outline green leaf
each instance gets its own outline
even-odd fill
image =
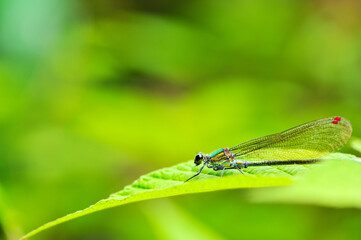
[[[52,221],[43,225],[24,236],[23,239],[27,239],[44,230],[59,224],[81,216],[105,209],[133,202],[193,193],[197,193],[239,188],[254,188],[289,185],[299,178],[309,169],[318,168],[320,164],[308,165],[266,166],[262,167],[251,167],[241,170],[245,173],[245,177],[236,170],[229,170],[225,172],[223,178],[219,178],[221,173],[211,169],[205,168],[199,176],[186,183],[183,182],[195,174],[199,169],[199,167],[194,167],[193,161],[189,161],[175,166],[158,170],[145,175],[140,178],[119,192],[112,194],[109,198],[101,200],[95,204],[83,210],[78,211]],[[353,156],[342,154],[336,154],[334,158],[341,159],[353,159]]]
[[[289,166],[285,169],[268,167],[248,168],[244,170],[245,176],[241,175],[238,171],[234,170],[225,171],[223,178],[220,178],[220,172],[216,172],[211,169],[204,169],[199,177],[193,179],[185,184],[184,181],[195,174],[199,169],[199,167],[194,167],[193,161],[189,161],[175,166],[158,170],[145,175],[140,178],[119,192],[112,194],[109,198],[101,200],[95,204],[83,210],[78,211],[57,219],[51,222],[47,223],[24,236],[23,239],[27,239],[44,230],[51,227],[78,217],[94,212],[113,207],[133,202],[157,198],[160,198],[185,194],[207,192],[227,189],[242,188],[249,188],[264,187],[288,185],[292,183],[293,175],[300,174],[304,172],[309,166],[305,167],[300,165],[296,166]]]

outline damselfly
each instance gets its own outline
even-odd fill
[[[330,117],[306,123],[282,132],[258,138],[242,143],[231,148],[222,148],[208,155],[200,152],[196,156],[194,160],[195,165],[200,165],[203,161],[203,165],[200,169],[197,174],[189,178],[186,182],[199,175],[205,166],[216,171],[222,170],[222,176],[225,169],[237,169],[243,174],[240,168],[246,168],[250,166],[285,165],[294,164],[307,164],[319,161],[321,157],[339,149],[346,144],[350,137],[352,132],[352,127],[349,121],[344,118],[338,117]]]

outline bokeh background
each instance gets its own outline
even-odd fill
[[[199,150],[207,153],[224,146],[231,146],[249,139],[276,132],[319,118],[337,115],[346,116],[354,125],[354,136],[361,136],[360,122],[361,116],[361,3],[356,0],[279,1],[259,0],[232,0],[228,1],[206,0],[191,1],[101,0],[81,1],[59,0],[1,0],[0,8],[0,239],[15,239],[48,221],[86,207],[120,189],[145,173],[192,159]],[[247,190],[231,190],[136,203],[99,212],[58,226],[38,235],[34,239],[304,239],[361,239],[361,215],[359,210],[285,204],[253,204],[245,199]]]

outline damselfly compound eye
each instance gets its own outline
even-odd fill
[[[203,161],[204,155],[202,153],[198,153],[195,158],[194,161],[195,165],[199,166],[198,165]]]

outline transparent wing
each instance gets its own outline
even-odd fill
[[[349,121],[344,118],[338,117],[331,117],[317,120],[289,129],[283,132],[262,137],[245,142],[231,148],[230,149],[236,159],[252,159],[253,161],[262,160],[282,160],[315,159],[339,149],[346,144],[350,137],[352,132],[352,127]]]

